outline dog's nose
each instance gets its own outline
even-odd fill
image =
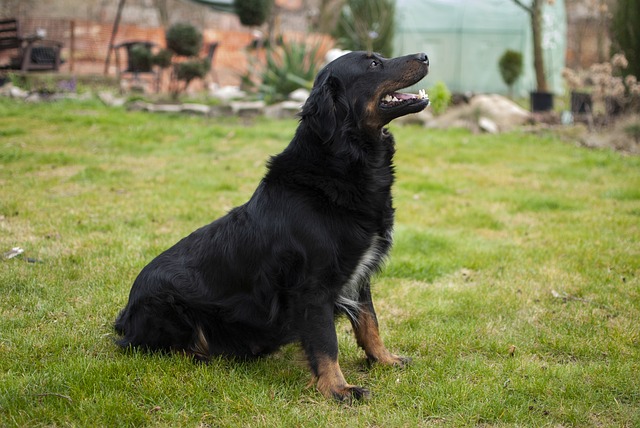
[[[416,54],[416,59],[419,61],[423,62],[427,65],[429,65],[429,61],[428,57],[426,53],[423,52],[421,53]]]

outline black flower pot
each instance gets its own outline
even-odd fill
[[[575,114],[583,114],[592,112],[592,99],[591,94],[582,92],[577,92],[573,91],[575,92],[571,92],[571,112]]]
[[[531,110],[533,112],[542,112],[549,111],[553,109],[553,93],[547,92],[530,92]]]

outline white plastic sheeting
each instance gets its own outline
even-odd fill
[[[507,49],[518,51],[523,55],[523,73],[514,86],[514,95],[525,96],[536,89],[530,15],[511,0],[396,0],[396,25],[394,43],[394,56],[423,51],[429,56],[431,64],[430,74],[427,78],[427,87],[438,81],[443,81],[452,92],[496,93],[505,94],[509,91],[499,74],[498,60]],[[551,6],[544,1],[543,14],[543,45],[546,74],[550,90],[559,94],[563,92],[561,72],[565,65],[566,35],[566,14],[563,0],[556,0]]]

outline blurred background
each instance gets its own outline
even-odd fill
[[[113,45],[132,40],[147,40],[163,46],[165,30],[173,23],[188,22],[200,29],[203,35],[203,56],[208,43],[219,42],[214,65],[217,79],[221,85],[238,85],[249,64],[245,49],[259,38],[282,34],[292,37],[316,39],[321,34],[331,39],[325,49],[332,43],[340,46],[340,38],[346,30],[339,28],[340,13],[348,2],[344,0],[275,0],[269,16],[262,25],[244,26],[233,10],[233,1],[145,0],[0,0],[0,18],[15,18],[19,20],[21,34],[26,35],[44,31],[47,37],[63,43],[61,72],[80,73],[103,73],[114,25],[119,20]],[[506,94],[507,90],[496,71],[496,62],[505,49],[512,49],[523,53],[524,73],[515,86],[516,93],[534,89],[530,21],[527,13],[512,0],[399,0],[380,2],[378,14],[395,22],[391,29],[380,28],[379,23],[361,31],[378,33],[374,37],[386,43],[388,37],[392,48],[384,54],[395,55],[417,51],[427,51],[433,63],[432,76],[444,81],[452,91],[497,92]],[[548,63],[545,67],[554,91],[562,91],[561,71],[565,67],[583,69],[609,58],[612,45],[611,24],[617,0],[559,0],[543,4],[544,47]],[[116,74],[116,64],[111,61],[107,73]],[[356,22],[351,31],[357,33],[364,24]]]
[[[428,111],[439,117],[449,106],[468,104],[478,94],[501,95],[529,111],[556,113],[532,118],[519,112],[520,123],[532,120],[569,124],[583,121],[591,130],[612,123],[616,116],[640,113],[640,36],[640,2],[633,0],[165,0],[0,0],[0,84],[8,81],[33,89],[33,75],[45,75],[62,82],[46,90],[74,89],[77,82],[91,81],[117,88],[121,93],[172,94],[173,98],[196,93],[227,99],[242,97],[269,105],[289,100],[304,101],[298,90],[309,91],[319,67],[346,50],[368,50],[389,57],[424,51],[432,63],[428,83],[432,108]],[[497,100],[475,99],[479,104],[497,105]],[[503,102],[500,112],[514,110]],[[284,107],[295,112],[298,105]]]

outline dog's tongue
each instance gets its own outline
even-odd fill
[[[417,96],[413,94],[405,93],[394,93],[391,95],[399,100],[407,100],[417,98]]]

